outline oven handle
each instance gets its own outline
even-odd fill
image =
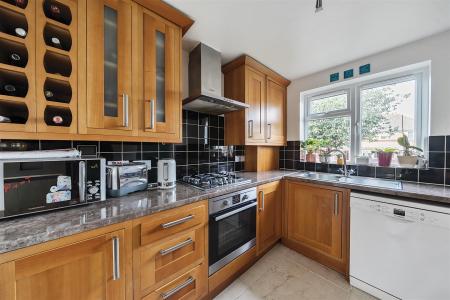
[[[257,202],[252,202],[251,204],[247,205],[235,210],[229,212],[222,215],[220,215],[214,218],[214,219],[216,222],[233,215],[245,210],[256,206],[257,204]]]

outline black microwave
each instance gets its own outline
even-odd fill
[[[106,199],[105,186],[105,159],[101,158],[60,158],[58,159],[35,159],[13,160],[0,160],[0,219],[27,214],[85,204]]]

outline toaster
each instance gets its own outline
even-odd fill
[[[158,182],[158,187],[162,189],[167,189],[172,188],[176,186],[176,163],[174,159],[160,159],[158,162],[157,178]]]
[[[107,195],[111,197],[117,197],[126,195],[133,192],[144,190],[148,188],[147,166],[145,163],[133,162],[108,162],[108,164],[106,167],[106,187]]]

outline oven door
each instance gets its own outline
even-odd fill
[[[256,207],[257,203],[256,200],[247,202],[220,212],[210,215],[209,226],[209,275],[211,275],[231,261],[255,245],[256,235]]]
[[[0,207],[0,218],[1,218],[47,210],[68,206],[75,205],[85,202],[85,185],[86,177],[85,161],[75,160],[68,160],[66,161],[41,161],[19,162],[5,162],[2,164],[3,168],[3,185],[2,204]]]

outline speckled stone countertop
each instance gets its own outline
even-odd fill
[[[248,172],[240,173],[241,177],[251,179],[251,183],[202,191],[180,183],[172,190],[155,190],[135,193],[119,198],[113,198],[83,206],[52,211],[45,213],[19,217],[0,221],[0,254],[79,233],[141,217],[165,210],[228,193],[252,187],[280,179],[294,172],[281,171],[255,172]]]
[[[402,189],[391,189],[365,185],[351,184],[340,182],[320,180],[305,178],[296,176],[302,172],[285,175],[285,179],[295,180],[303,182],[311,182],[338,187],[348,188],[354,191],[366,192],[401,197],[406,200],[419,201],[424,203],[431,202],[435,204],[450,205],[450,188],[439,185],[414,183],[406,182],[402,182]],[[385,179],[373,179],[382,181]]]

